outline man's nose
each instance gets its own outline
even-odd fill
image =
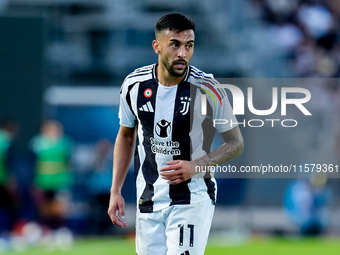
[[[185,46],[180,46],[178,52],[178,57],[183,58],[187,57],[186,56],[186,51]]]

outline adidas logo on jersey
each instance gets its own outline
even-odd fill
[[[154,110],[150,101],[149,100],[146,104],[142,105],[139,109],[139,111],[144,112],[142,111],[147,112],[154,112]]]

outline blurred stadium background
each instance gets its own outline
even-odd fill
[[[192,64],[218,78],[331,78],[329,83],[311,84],[308,88],[316,97],[310,106],[314,117],[306,123],[309,128],[281,135],[284,130],[265,128],[255,131],[250,128],[242,128],[245,141],[245,152],[233,164],[250,164],[266,159],[276,159],[278,164],[282,158],[294,158],[294,162],[305,163],[312,158],[326,161],[317,163],[339,163],[340,141],[339,115],[340,29],[340,0],[203,0],[199,1],[115,0],[0,0],[0,119],[11,120],[15,133],[11,148],[10,166],[11,176],[3,185],[12,199],[11,203],[0,203],[0,252],[20,252],[36,244],[47,244],[50,248],[61,244],[75,254],[93,251],[85,245],[95,244],[93,250],[99,254],[134,254],[133,241],[135,202],[135,191],[133,171],[129,171],[123,190],[127,205],[128,228],[122,229],[112,226],[106,214],[107,202],[110,187],[111,151],[119,127],[117,115],[120,85],[127,74],[136,68],[157,61],[151,46],[154,24],[160,16],[168,12],[182,12],[190,16],[197,25],[195,52]],[[284,178],[265,179],[261,178],[219,178],[218,204],[212,228],[207,254],[274,254],[307,252],[311,254],[339,252],[340,218],[340,182],[338,178],[315,180]],[[60,122],[65,134],[72,142],[70,158],[70,167],[73,183],[57,193],[58,206],[62,206],[62,222],[56,227],[45,225],[41,218],[41,210],[34,180],[36,156],[32,150],[32,138],[39,134],[41,125],[46,118]],[[261,103],[264,98],[270,86],[260,86],[257,100]],[[313,235],[320,239],[300,239],[296,237]],[[291,242],[278,239],[283,237],[289,237]],[[70,247],[75,240],[73,251]],[[242,247],[238,251],[232,247]],[[32,247],[30,252],[38,252]],[[109,247],[102,251],[100,247]]]

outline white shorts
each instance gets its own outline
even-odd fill
[[[137,209],[136,222],[136,249],[137,255],[204,255],[215,207],[215,206],[210,199],[198,203],[185,205],[174,205],[158,211],[150,213],[141,213]]]

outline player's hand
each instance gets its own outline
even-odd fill
[[[169,185],[170,184],[178,184],[189,179],[195,174],[192,165],[190,161],[178,160],[174,160],[167,162],[167,166],[160,169],[160,174],[163,179],[168,180]]]
[[[122,227],[126,227],[129,225],[123,220],[125,216],[124,208],[125,204],[124,198],[119,194],[111,194],[108,212],[109,217],[110,216],[112,223],[118,226]],[[120,218],[119,216],[120,214]]]

